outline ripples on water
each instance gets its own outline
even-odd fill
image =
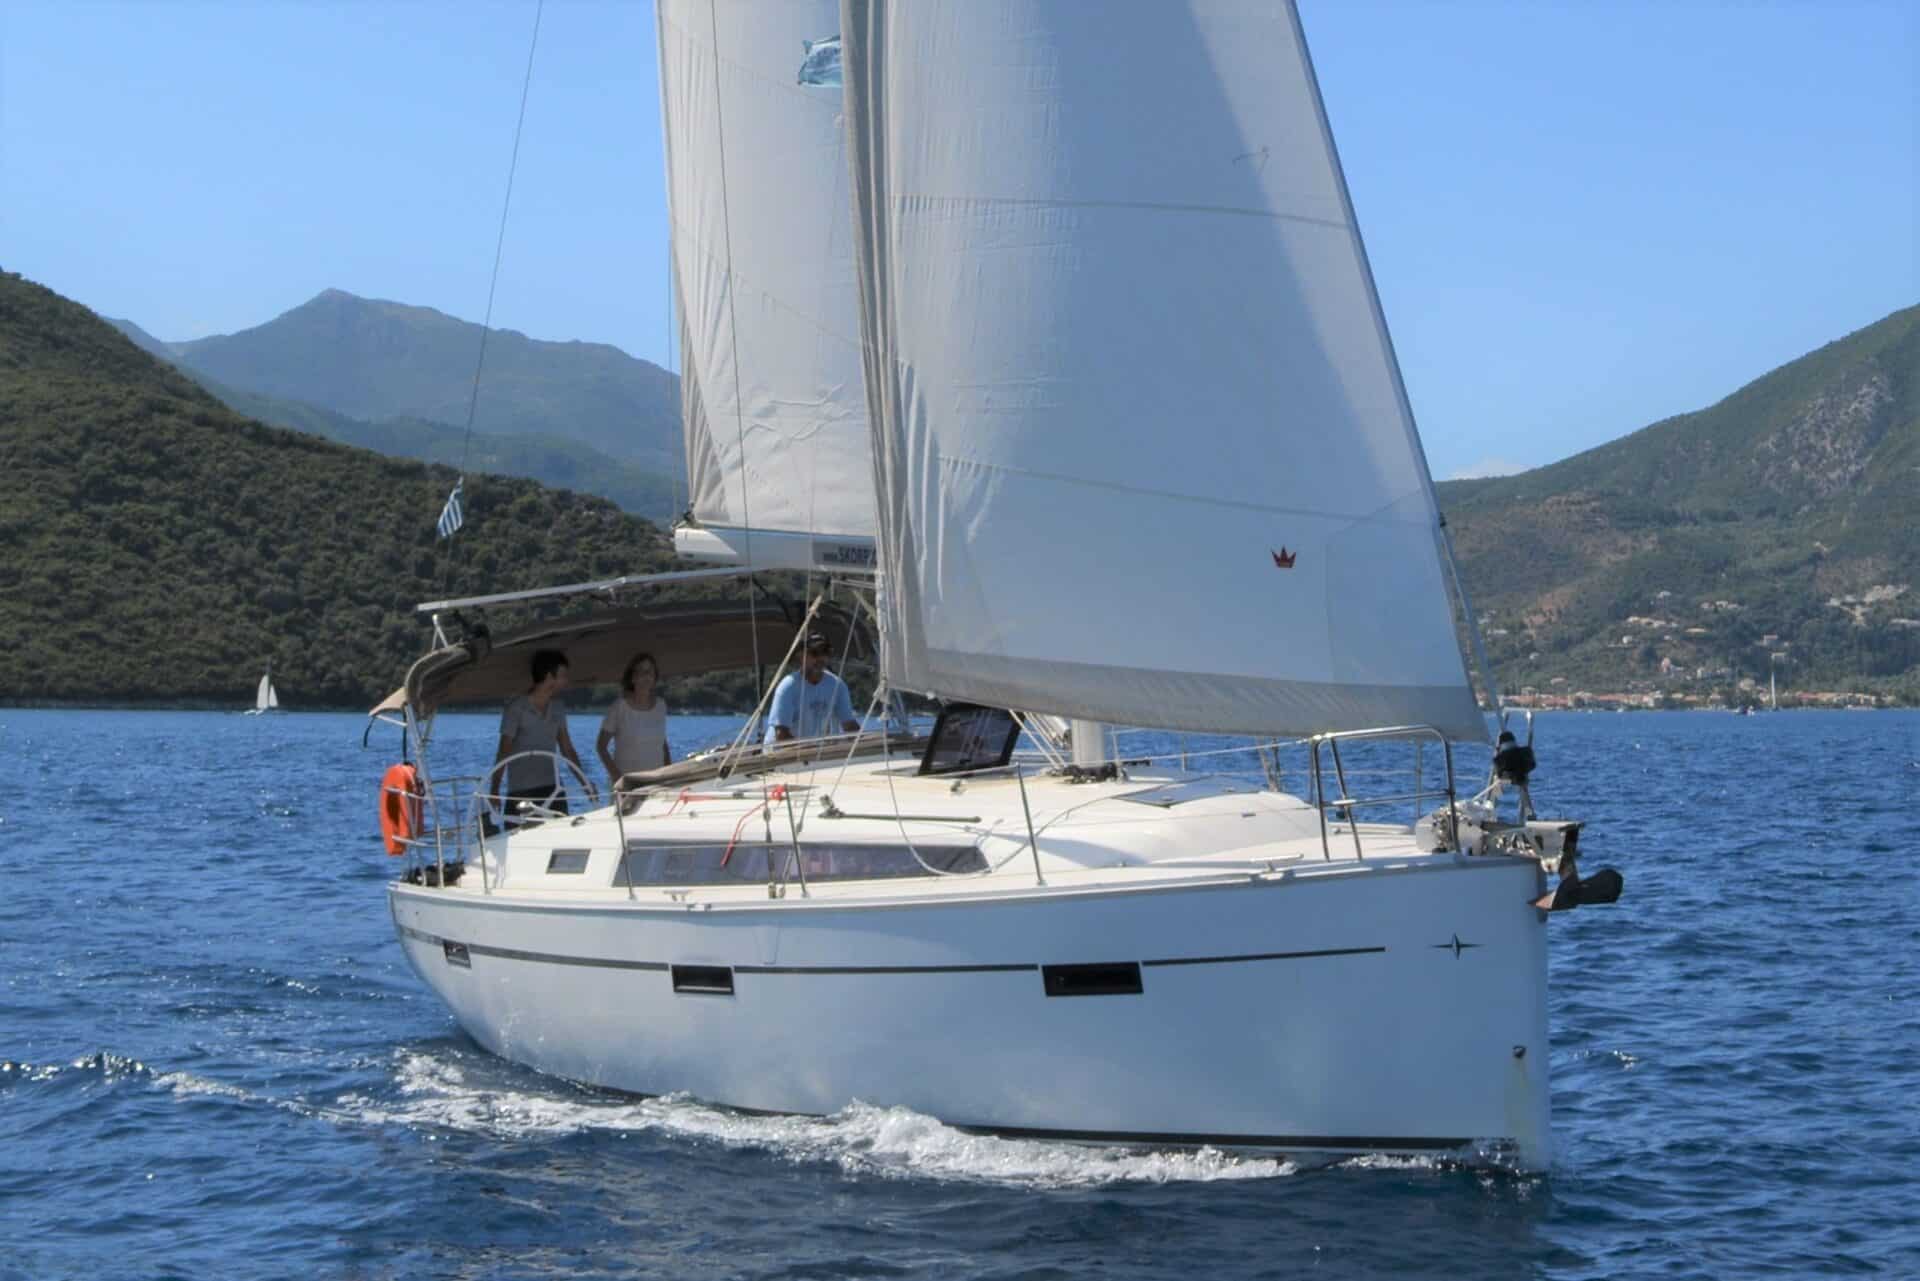
[[[1529,1176],[1381,1156],[1322,1162],[1115,1150],[967,1135],[905,1110],[858,1105],[823,1119],[746,1117],[681,1097],[639,1100],[540,1077],[476,1050],[408,971],[390,932],[371,796],[391,742],[363,753],[352,716],[0,712],[0,744],[19,789],[0,808],[0,1277],[1081,1276],[1920,1276],[1920,906],[1912,863],[1920,804],[1920,715],[1556,716],[1540,720],[1543,809],[1589,818],[1590,864],[1618,864],[1628,877],[1622,903],[1552,921],[1555,1167]],[[493,724],[450,717],[442,736],[483,762]],[[707,742],[719,724],[685,721],[676,748]]]

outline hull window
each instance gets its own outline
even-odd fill
[[[1139,964],[1134,962],[1070,965],[1050,965],[1042,967],[1045,991],[1048,997],[1123,995],[1141,994],[1143,990]]]
[[[447,940],[443,940],[443,953],[446,961],[449,965],[463,968],[471,968],[471,961],[468,945]]]
[[[732,969],[724,966],[675,965],[671,967],[674,990],[678,993],[708,995],[732,995],[734,991]]]

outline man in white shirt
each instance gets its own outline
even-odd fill
[[[851,734],[860,730],[860,722],[854,717],[848,687],[827,666],[832,647],[827,635],[815,631],[806,638],[800,670],[787,675],[776,688],[769,713],[766,745],[827,735],[837,728]]]

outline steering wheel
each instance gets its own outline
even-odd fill
[[[565,765],[590,800],[598,804],[598,790],[585,773],[568,758],[553,750],[530,750],[511,754],[495,764],[492,777],[511,776],[508,766],[512,762],[525,758],[546,758],[558,765]],[[542,821],[558,816],[559,812],[551,808],[551,802],[565,791],[564,781],[557,768],[554,772],[555,782],[552,790],[544,797],[537,800],[523,797],[518,799],[521,804],[531,809],[535,818]],[[506,796],[489,797],[499,802],[502,819],[506,819]]]

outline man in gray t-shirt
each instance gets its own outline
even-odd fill
[[[564,708],[556,696],[568,686],[569,670],[565,654],[556,650],[539,650],[532,656],[530,672],[533,682],[527,693],[510,700],[503,713],[494,769],[489,779],[489,791],[498,794],[502,761],[507,763],[502,809],[511,823],[517,801],[530,801],[562,814],[569,812],[567,795],[556,775],[554,751],[564,755],[579,772],[589,798],[598,799],[592,783],[587,780],[568,732]]]

